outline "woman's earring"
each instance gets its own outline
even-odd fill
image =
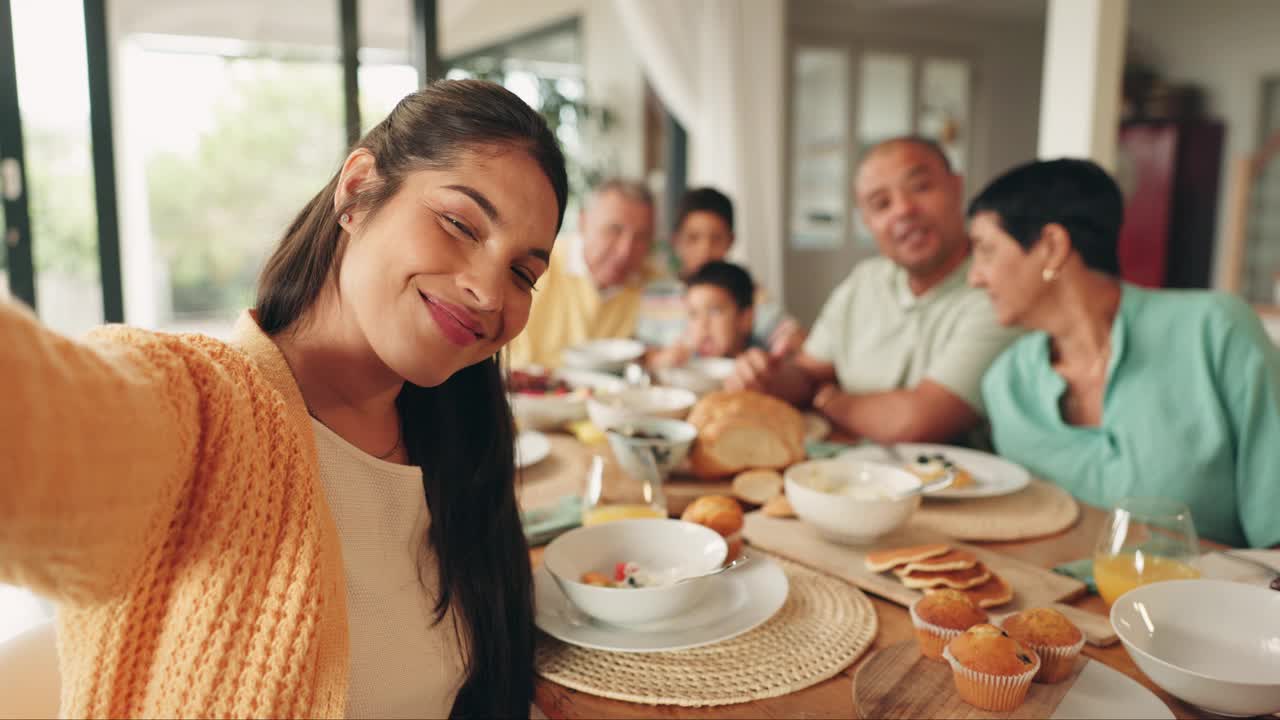
[[[343,226],[348,225],[351,221],[351,217],[349,213],[341,213],[339,220],[339,224]]]
[[[1045,283],[1051,282],[1056,276],[1056,270],[1047,267],[1042,270],[1042,278]]]

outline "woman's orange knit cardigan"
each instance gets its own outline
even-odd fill
[[[198,336],[175,336],[119,327],[100,329],[79,344],[42,329],[28,312],[0,302],[0,581],[26,586],[59,602],[58,626],[63,716],[242,717],[342,717],[345,708],[349,654],[342,566],[337,531],[320,484],[312,430],[302,396],[280,351],[247,312],[237,323],[233,345]]]

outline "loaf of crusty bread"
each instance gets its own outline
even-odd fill
[[[690,412],[687,420],[698,428],[698,435],[690,455],[691,469],[696,476],[706,479],[727,477],[748,469],[766,468],[779,470],[803,459],[805,423],[801,414],[786,403],[766,395],[749,391],[721,391],[705,395]]]

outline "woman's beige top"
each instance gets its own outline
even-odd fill
[[[430,519],[419,468],[379,460],[351,445],[323,424],[313,419],[321,480],[338,529],[344,570],[350,641],[350,676],[345,713],[348,718],[402,718],[447,717],[463,678],[462,634],[455,631],[453,612],[435,625],[433,610],[439,587],[435,554],[427,550],[426,535]]]

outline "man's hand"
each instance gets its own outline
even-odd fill
[[[866,438],[878,443],[887,444],[903,442],[946,442],[976,425],[981,420],[974,410],[963,400],[944,387],[930,380],[924,380],[916,388],[875,393],[851,394],[830,383],[825,384],[815,393],[813,407],[847,434]]]
[[[676,343],[668,347],[650,352],[647,363],[651,368],[664,368],[679,367],[685,365],[692,355],[692,349],[680,343]]]
[[[770,354],[777,358],[787,357],[799,351],[807,338],[807,331],[793,319],[788,317],[783,319],[773,331],[768,340]]]
[[[725,382],[725,388],[729,390],[753,390],[766,392],[770,382],[777,373],[778,359],[757,348],[750,348],[736,358],[734,372]]]
[[[825,414],[828,407],[832,402],[838,400],[842,393],[838,385],[831,383],[824,383],[815,394],[813,404],[814,409]]]

